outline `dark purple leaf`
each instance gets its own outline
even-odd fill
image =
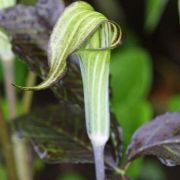
[[[62,13],[65,7],[63,0],[39,0],[37,3],[36,7],[38,15],[42,18],[52,27],[54,26],[61,13]]]
[[[83,116],[83,113],[79,107],[80,106],[70,105],[60,104],[60,105],[44,107],[41,109],[35,111],[30,114],[19,118],[15,121],[16,131],[18,136],[21,137],[29,138],[31,141],[35,150],[41,158],[48,162],[54,162],[52,163],[60,162],[64,163],[65,162],[92,162],[92,157],[90,144],[83,142],[88,142],[88,138],[85,132],[85,128],[84,123],[82,120]]]
[[[23,137],[30,139],[32,143],[35,150],[41,158],[48,162],[53,163],[64,163],[68,162],[73,163],[86,163],[93,162],[93,155],[89,139],[88,139],[85,126],[84,111],[77,105],[73,105],[62,103],[63,104],[44,107],[41,109],[37,110],[29,115],[23,116],[16,119],[14,124],[16,132],[18,136]],[[121,147],[121,131],[114,119],[112,125],[111,137],[106,147],[105,152],[105,160],[107,165],[111,168],[116,167],[119,162],[119,159]]]
[[[163,115],[157,117],[152,121],[146,124],[137,130],[133,137],[131,142],[128,148],[127,158],[127,162],[131,161],[136,158],[143,155],[154,155],[158,157],[162,163],[168,166],[171,166],[180,165],[180,113],[178,112],[176,113],[167,113]]]

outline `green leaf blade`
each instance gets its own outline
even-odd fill
[[[146,32],[150,32],[150,33],[154,31],[154,30],[157,26],[164,11],[164,9],[165,9],[168,2],[168,0],[146,0],[145,15],[145,22],[144,27]]]
[[[125,104],[132,104],[132,103],[142,99],[148,95],[152,79],[151,75],[152,73],[151,64],[151,60],[150,56],[147,52],[146,50],[139,48],[128,48],[123,50],[119,49],[112,54],[112,58],[110,70],[111,70],[111,74],[112,78],[111,77],[112,97],[112,104],[120,103]]]

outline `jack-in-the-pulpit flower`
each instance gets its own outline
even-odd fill
[[[40,90],[49,87],[65,74],[67,63],[66,64],[67,57],[73,53],[76,54],[79,59],[80,66],[83,83],[84,92],[85,112],[87,132],[93,146],[96,164],[96,175],[98,180],[104,180],[105,176],[104,169],[104,160],[103,155],[104,147],[109,137],[110,122],[109,111],[109,68],[111,49],[120,44],[121,36],[121,30],[117,24],[109,20],[102,14],[95,11],[89,4],[79,1],[68,6],[60,17],[53,30],[49,42],[48,57],[50,69],[48,76],[42,83],[34,87],[19,87],[25,90]]]

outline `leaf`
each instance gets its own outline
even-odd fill
[[[84,117],[84,113],[78,105],[62,104],[58,105],[50,106],[34,111],[36,112],[29,114],[16,119],[14,125],[15,129],[18,136],[30,139],[33,145],[34,149],[40,157],[42,159],[50,163],[68,163],[66,162],[75,163],[86,163],[93,162],[93,156],[91,146],[88,138],[86,133]],[[121,131],[120,127],[116,124],[114,119],[112,126],[111,140],[107,146],[105,151],[106,161],[108,165],[112,168],[118,164],[120,155],[121,147]]]
[[[172,112],[178,112],[176,111],[180,112],[180,94],[177,94],[177,95],[170,97],[170,99],[168,101],[168,110]]]
[[[56,0],[46,1],[46,4],[43,0],[39,0],[36,6],[30,6],[18,5],[14,7],[3,10],[0,11],[0,26],[4,28],[11,35],[15,42],[14,46],[16,46],[16,41],[17,43],[17,47],[19,43],[26,44],[26,47],[28,43],[32,44],[35,43],[40,49],[46,51],[50,33],[52,29],[53,26],[57,20],[57,19],[64,9],[64,5],[62,1]],[[31,53],[33,53],[32,50]]]
[[[18,84],[25,84],[26,80],[26,76],[28,71],[27,72],[27,67],[25,65],[22,61],[19,60],[21,59],[16,58],[15,61],[15,68],[14,66],[15,72],[15,82]]]
[[[83,122],[81,122],[82,118],[82,114],[81,109],[76,106],[69,106],[71,105],[64,106],[63,104],[58,106],[52,107],[45,107],[40,111],[35,112],[33,115],[23,117],[16,121],[16,126],[17,132],[19,136],[32,139],[32,142],[35,150],[42,159],[52,162],[57,161],[66,162],[70,159],[71,162],[76,162],[83,161],[83,159],[88,162],[92,160],[92,154],[88,152],[90,148],[89,145],[85,144],[84,141],[88,141],[87,136],[84,136],[85,132],[84,131],[85,127]],[[78,127],[82,125],[82,130]]]
[[[140,103],[136,103],[130,107],[116,107],[118,108],[116,114],[117,119],[123,128],[123,154],[125,157],[125,151],[129,143],[133,133],[135,132],[137,128],[138,128],[148,120],[151,115],[150,109],[149,107],[149,103],[145,102],[138,102]],[[128,168],[127,175],[135,179],[135,178],[139,177],[143,163],[142,159],[138,159]]]
[[[37,9],[37,13],[40,18],[41,18],[52,27],[54,26],[57,21],[59,17],[62,13],[63,12],[65,7],[64,0],[45,0],[47,1],[42,0],[38,0],[38,1],[35,7]]]
[[[25,64],[21,61],[20,60],[19,58],[15,58],[14,71],[15,71],[14,74],[15,78],[14,78],[16,83],[19,84],[25,84],[26,76],[27,72],[27,68]],[[2,82],[4,78],[3,77],[3,68],[1,60],[0,63],[0,82]]]
[[[44,57],[46,54],[50,33],[57,19],[60,15],[64,9],[64,3],[60,0],[49,0],[47,1],[39,0],[36,6],[28,6],[20,5],[0,11],[0,26],[4,28],[8,32],[12,38],[13,42],[13,47],[17,53],[23,56],[28,57],[24,59],[28,59],[35,56],[37,60],[40,56],[44,62]]]
[[[146,32],[150,32],[154,31],[154,30],[158,24],[165,8],[168,2],[168,0],[146,0],[145,9],[145,22],[144,27]]]
[[[147,180],[165,180],[166,178],[166,172],[165,174],[163,166],[160,166],[158,162],[150,159],[149,161],[149,159],[147,160],[143,163],[142,171],[141,169],[140,179]]]
[[[140,159],[137,159],[134,161],[133,162],[130,166],[128,166],[126,174],[127,175],[132,178],[135,179],[139,178],[144,164],[143,163],[143,158],[138,158]]]
[[[1,164],[0,165],[0,179],[7,180],[8,178],[7,168]]]
[[[154,155],[158,157],[162,163],[168,166],[171,166],[180,165],[180,113],[166,113],[166,114],[156,117],[153,121],[146,124],[137,130],[133,137],[131,142],[128,148],[127,158],[127,162],[129,162],[135,159],[140,156],[145,155]]]
[[[132,104],[132,103],[142,99],[148,95],[151,84],[151,79],[152,79],[151,75],[152,73],[151,64],[151,60],[150,56],[147,51],[141,48],[127,48],[122,50],[118,49],[112,54],[111,69],[111,77],[112,99],[112,103],[114,104],[118,103],[124,104],[124,106],[127,104]]]

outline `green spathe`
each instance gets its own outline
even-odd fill
[[[16,86],[26,90],[40,90],[48,87],[52,85],[55,81],[63,76],[66,71],[66,60],[69,55],[75,52],[76,53],[79,49],[83,49],[83,46],[85,43],[88,44],[88,41],[99,27],[103,24],[109,24],[112,26],[113,34],[110,45],[106,47],[102,47],[93,50],[100,51],[104,49],[108,49],[112,48],[116,46],[120,43],[121,35],[120,29],[117,24],[109,21],[105,16],[100,13],[96,12],[90,5],[82,1],[77,2],[73,3],[69,6],[68,6],[60,17],[54,28],[50,38],[49,44],[48,55],[50,70],[48,75],[46,79],[40,84],[36,86],[32,87],[26,87]],[[90,48],[89,51],[93,51]]]

